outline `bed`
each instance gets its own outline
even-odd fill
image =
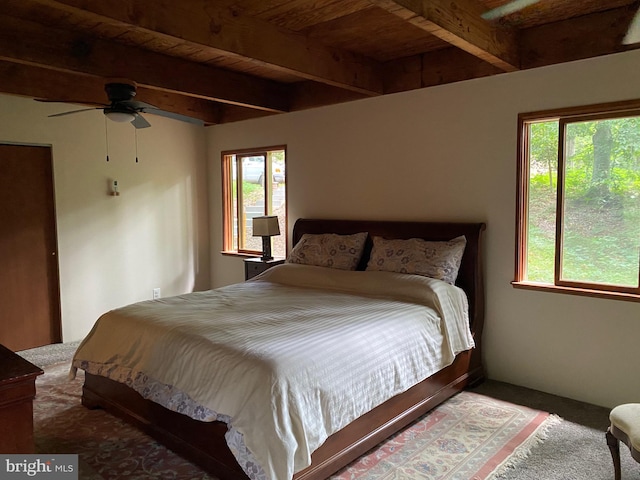
[[[369,315],[376,318],[390,315],[408,302],[394,298],[391,305],[384,304],[390,299],[380,299],[380,293],[362,289],[377,288],[381,285],[395,285],[396,279],[400,282],[412,281],[419,296],[424,281],[437,292],[429,296],[437,299],[436,304],[441,310],[460,290],[468,306],[468,314],[464,317],[458,315],[458,323],[462,317],[469,325],[468,333],[470,344],[464,347],[441,349],[445,354],[441,362],[447,365],[442,368],[425,365],[411,357],[401,360],[415,365],[415,373],[398,378],[397,372],[406,370],[396,368],[392,387],[388,387],[385,397],[377,398],[375,392],[386,389],[375,386],[374,392],[367,392],[364,400],[356,400],[346,408],[350,416],[346,416],[342,410],[318,417],[312,425],[298,425],[299,417],[315,419],[314,415],[305,410],[296,414],[299,409],[307,408],[306,404],[319,404],[342,405],[346,397],[329,396],[324,387],[325,377],[310,380],[311,393],[296,394],[293,400],[277,400],[265,400],[257,395],[251,387],[254,383],[258,385],[263,377],[269,378],[270,372],[262,373],[263,365],[239,366],[238,357],[232,357],[227,351],[215,353],[216,357],[208,357],[209,353],[195,354],[196,344],[204,343],[192,333],[175,328],[176,323],[167,313],[164,323],[164,329],[146,330],[137,337],[130,332],[112,338],[99,336],[100,320],[78,349],[73,365],[85,370],[82,403],[89,408],[102,408],[134,424],[170,448],[222,479],[270,478],[275,479],[293,478],[297,480],[317,480],[326,478],[351,462],[388,437],[469,385],[482,381],[484,375],[481,358],[481,341],[484,318],[484,300],[481,258],[481,236],[485,227],[484,223],[465,223],[377,221],[299,219],[294,226],[292,244],[297,247],[304,235],[316,236],[326,234],[334,234],[342,236],[353,236],[366,232],[362,245],[362,253],[354,271],[339,272],[331,268],[291,264],[273,268],[248,282],[208,292],[198,292],[177,298],[164,300],[168,311],[172,308],[183,308],[184,297],[193,305],[192,310],[201,311],[207,308],[205,303],[212,294],[226,306],[237,303],[241,308],[234,307],[237,314],[232,323],[226,325],[225,334],[234,337],[242,346],[253,341],[251,336],[241,336],[236,333],[244,325],[237,325],[245,318],[253,319],[248,323],[262,325],[263,330],[256,334],[260,341],[273,335],[273,326],[269,324],[267,331],[261,313],[247,310],[254,307],[265,308],[267,296],[273,295],[275,291],[293,296],[302,291],[308,297],[295,297],[291,307],[276,317],[286,317],[289,311],[304,311],[311,304],[318,308],[317,302],[337,308],[348,308],[361,302],[367,309],[372,302],[380,302],[375,308],[386,308],[385,313]],[[379,256],[381,249],[375,250],[372,240],[377,237],[381,241],[396,239],[421,239],[440,242],[450,241],[463,236],[466,242],[455,280],[456,288],[438,280],[410,275],[385,272],[364,272],[372,255]],[[148,349],[142,348],[144,344],[159,345],[168,335],[180,335],[179,343],[184,345],[180,358],[187,356],[194,357],[188,367],[190,382],[196,385],[188,390],[183,381],[186,376],[176,372],[174,379],[177,387],[160,382],[161,386],[172,389],[172,395],[185,393],[183,389],[187,390],[189,401],[195,399],[195,408],[183,406],[184,402],[167,403],[163,393],[153,390],[155,383],[146,384],[147,377],[155,378],[177,362],[164,351],[159,361],[169,362],[167,367],[154,364],[153,374],[145,374],[110,363],[119,356],[128,358],[132,365],[137,365],[146,354]],[[362,377],[349,377],[348,383],[334,371],[338,368],[319,363],[326,355],[313,356],[313,351],[332,351],[338,348],[338,344],[346,342],[346,347],[351,349],[352,355],[341,350],[341,358],[361,358],[365,349],[355,341],[345,339],[343,335],[325,338],[317,332],[324,331],[328,320],[323,318],[320,322],[321,330],[310,319],[297,323],[296,328],[302,324],[312,333],[310,337],[301,337],[285,343],[295,345],[296,352],[285,355],[298,355],[296,361],[301,372],[306,367],[306,357],[299,357],[301,350],[307,352],[310,360],[309,370],[332,371],[329,377],[341,379],[340,385],[353,384],[352,390],[360,390],[365,387],[361,378],[374,378],[366,382],[378,382],[373,372],[385,367],[385,361],[379,360],[380,366],[371,367],[372,372],[365,371]],[[287,467],[274,466],[266,460],[262,452],[254,458],[250,456],[248,460],[237,451],[250,445],[258,450],[256,442],[260,443],[260,437],[271,449],[270,432],[264,425],[271,427],[271,419],[264,420],[262,416],[254,413],[236,433],[235,440],[229,439],[229,433],[236,428],[235,421],[237,411],[225,418],[234,407],[233,402],[245,405],[237,408],[242,411],[258,412],[259,405],[272,403],[268,410],[277,412],[274,425],[279,436],[288,439],[298,447]],[[208,383],[202,375],[213,375],[230,376],[232,372],[245,372],[241,377],[246,378],[246,383],[238,382],[240,399],[230,396],[224,391],[211,392],[200,386]],[[293,390],[288,379],[296,376],[298,370],[277,366],[275,370],[282,370],[286,378],[283,382],[270,380],[271,390],[276,391],[277,397],[289,399],[289,390]],[[383,338],[394,338],[414,326],[400,327],[396,325],[405,325],[398,315],[391,326],[379,324],[375,327],[397,330],[381,330]],[[150,316],[147,309],[158,304],[162,306],[162,302],[143,302],[124,312],[134,312],[142,319]],[[414,288],[412,283],[399,283],[395,288],[402,295],[410,295]],[[211,410],[202,406],[215,397],[223,403],[225,408]],[[221,357],[231,358],[223,372],[215,373],[213,369]],[[416,311],[419,317],[423,315],[424,306],[407,305],[408,311]],[[251,425],[260,425],[258,439],[250,439]],[[343,282],[351,288],[358,288],[352,292],[335,291]],[[263,349],[259,355],[242,351],[239,357],[265,357]],[[112,332],[122,330],[115,323],[101,329]],[[362,370],[354,364],[354,368],[345,368],[345,375]],[[283,426],[282,421],[293,424],[291,436]],[[370,321],[365,313],[355,319],[350,322]],[[131,343],[120,355],[117,351],[119,345]],[[239,295],[248,300],[237,302],[232,295]],[[310,290],[306,284],[311,278],[321,284],[313,283]],[[459,308],[455,306],[453,315],[447,310],[446,316],[456,315]],[[372,345],[377,341],[373,337],[364,341]],[[453,334],[445,328],[443,336],[449,337]],[[274,445],[273,456],[277,457],[279,451]],[[247,444],[237,443],[238,435]],[[119,321],[129,322],[125,314]],[[203,328],[202,323],[197,323],[196,330]],[[286,394],[278,395],[279,390],[287,390]],[[401,348],[400,355],[410,355]],[[113,353],[107,349],[108,345],[113,345]],[[288,336],[299,334],[288,330]],[[304,437],[297,436],[299,431],[304,433]],[[92,344],[96,353],[92,358]],[[243,425],[238,414],[238,425]],[[441,319],[439,325],[448,325]],[[318,316],[325,316],[323,309]],[[282,339],[275,341],[279,346]],[[305,374],[300,377],[304,379],[309,375]],[[162,319],[163,314],[159,313],[158,318]],[[228,398],[235,398],[230,404]],[[267,364],[273,363],[269,357]],[[283,430],[287,435],[279,435]],[[347,395],[342,392],[334,395]],[[224,410],[224,414],[215,413]]]

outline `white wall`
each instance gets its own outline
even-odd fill
[[[510,285],[514,272],[517,126],[517,113],[571,106],[640,98],[640,50],[607,57],[486,78],[317,109],[213,127],[208,130],[211,213],[211,262],[214,287],[243,280],[242,259],[221,255],[222,243],[220,200],[220,151],[283,144],[288,145],[287,174],[290,230],[296,218],[305,217],[481,221],[487,222],[486,243],[487,319],[484,338],[485,361],[489,377],[605,406],[640,399],[635,357],[640,330],[640,303],[517,290]]]
[[[137,131],[137,148],[139,163],[135,163],[135,131],[130,124],[107,123],[110,161],[106,161],[105,120],[100,110],[47,119],[48,114],[80,109],[77,105],[40,103],[21,97],[0,95],[0,142],[52,145],[58,239],[63,341],[79,340],[88,332],[99,315],[110,309],[151,298],[153,288],[160,287],[163,297],[209,287],[208,206],[206,160],[206,137],[204,128],[152,115],[145,116],[153,127]],[[114,197],[108,194],[112,179],[118,180],[121,196]]]

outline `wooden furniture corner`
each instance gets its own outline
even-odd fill
[[[0,344],[0,453],[8,454],[23,453],[35,453],[33,430],[33,402],[36,392],[35,383],[36,377],[44,373],[42,369],[34,365],[4,346]]]

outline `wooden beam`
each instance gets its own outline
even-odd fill
[[[391,61],[384,64],[384,77],[385,93],[395,93],[417,89],[424,87],[422,80],[422,72],[423,64],[422,55],[415,55]]]
[[[476,57],[462,50],[454,48],[450,48],[423,54],[422,84],[426,87],[478,78],[504,73],[503,70]]]
[[[625,46],[622,42],[630,22],[637,9],[637,4],[625,7],[604,11],[527,29],[521,33],[522,67],[526,69],[595,57],[640,48],[640,44]]]
[[[129,78],[150,89],[179,93],[214,101],[270,111],[283,112],[288,110],[288,91],[286,87],[275,82],[182,60],[148,51],[73,33],[67,31],[12,17],[0,16],[0,59],[15,62],[92,76]]]
[[[636,10],[632,5],[526,29],[521,34],[521,69],[527,69],[562,63],[640,48],[640,45],[632,46],[623,46],[622,41],[629,23]],[[481,61],[465,52],[454,48],[449,48],[404,58],[384,64],[385,93],[393,93],[503,73],[501,69]]]
[[[103,80],[97,77],[80,76],[69,73],[27,65],[0,61],[0,92],[40,99],[55,100],[62,102],[88,105],[108,103]],[[200,120],[207,124],[219,123],[222,111],[218,104],[198,98],[192,97],[138,87],[135,99],[155,106],[162,110],[183,115]]]
[[[179,2],[172,0],[120,0],[116,2],[106,2],[102,0],[27,0],[31,4],[37,6],[39,11],[43,9],[54,9],[67,21],[75,23],[103,23],[128,31],[142,32],[159,42],[179,40],[194,47],[211,49],[212,53],[235,57],[303,78],[328,84],[371,95],[382,94],[382,82],[379,64],[374,61],[347,51],[326,47],[300,34],[284,30],[257,18],[245,16],[224,2],[199,1]]]
[[[477,0],[370,0],[375,4],[416,26],[504,71],[517,71],[520,67],[517,36],[514,31],[492,25],[479,16],[486,10]]]
[[[347,102],[369,97],[363,94],[315,82],[306,81],[293,84],[291,88],[291,111],[303,110],[328,105]]]
[[[245,108],[232,105],[223,105],[219,121],[220,124],[247,120],[274,115],[277,113]]]
[[[385,93],[392,93],[445,84],[504,73],[502,70],[475,57],[462,50],[451,47],[389,62],[385,66]]]

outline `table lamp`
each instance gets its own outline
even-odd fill
[[[280,235],[279,225],[277,216],[261,216],[257,217],[254,217],[252,223],[253,231],[252,235],[255,237],[258,236],[262,237],[263,252],[261,259],[265,261],[273,259],[271,252],[271,237],[274,236]]]

